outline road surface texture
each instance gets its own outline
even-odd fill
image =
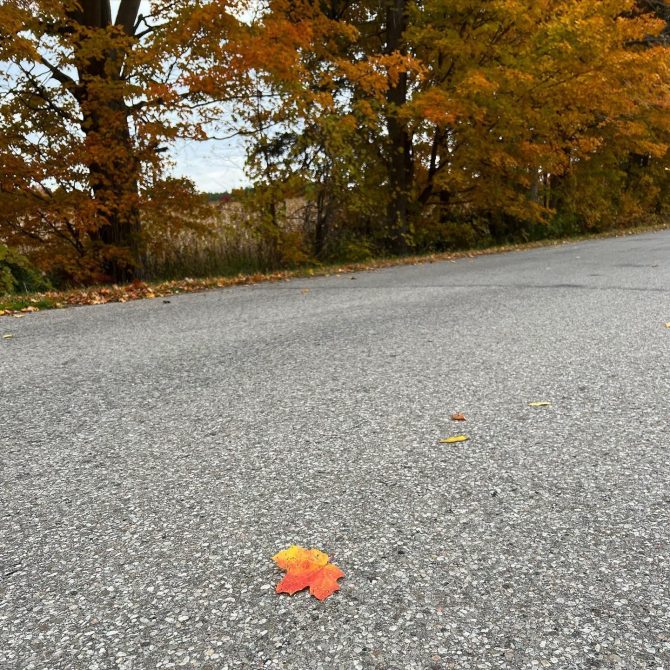
[[[0,320],[1,340],[0,669],[286,668],[291,670],[523,668],[657,670],[670,668],[670,328],[670,231],[461,260],[238,288],[140,302],[68,309]],[[294,543],[323,549],[346,574],[341,590],[322,604],[304,592],[291,597],[273,592],[281,574],[270,559],[274,553]],[[439,438],[465,432],[472,438],[465,444],[439,444]],[[466,424],[449,421],[456,410],[466,414]],[[529,408],[532,401],[550,401],[551,407]]]

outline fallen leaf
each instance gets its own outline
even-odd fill
[[[528,406],[533,407],[546,407],[551,406],[551,403],[546,401],[538,401],[536,402],[532,402],[528,403]]]
[[[25,317],[25,314],[12,314],[13,318],[20,319]]]
[[[463,413],[455,413],[451,415],[451,420],[456,421],[463,421],[467,420]]]
[[[459,435],[446,438],[441,438],[439,443],[448,444],[464,442],[470,440],[469,436],[465,435]]]
[[[322,601],[340,589],[337,579],[344,577],[344,573],[336,566],[330,563],[327,554],[316,549],[308,550],[300,546],[294,545],[276,554],[273,558],[278,567],[287,573],[276,587],[276,593],[287,593],[291,595],[308,587],[313,596]]]
[[[3,334],[2,338],[5,339],[10,339],[14,337],[14,335],[13,334],[5,333],[7,334]]]
[[[670,329],[670,322],[667,322],[665,325],[666,328]]]
[[[300,291],[304,294],[306,294],[310,292],[310,289],[308,288],[304,288]]]

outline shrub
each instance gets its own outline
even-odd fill
[[[35,268],[31,264],[27,258],[15,250],[0,244],[0,295],[21,292],[28,292],[44,290],[51,288],[47,279]]]

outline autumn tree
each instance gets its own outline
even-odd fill
[[[239,111],[250,127],[250,170],[278,195],[279,188],[299,190],[313,207],[314,234],[311,247],[317,257],[343,251],[358,258],[387,247],[400,251],[406,250],[408,212],[411,207],[411,164],[397,146],[407,144],[406,121],[399,113],[408,91],[410,78],[415,75],[414,61],[403,47],[405,7],[346,0],[311,3],[309,11],[296,12],[296,3],[274,0],[261,20],[265,30],[270,26],[281,33],[296,30],[305,37],[287,78],[276,71],[267,72],[259,84],[259,91],[271,92],[260,106]]]
[[[585,4],[556,0],[533,1],[425,0],[415,3],[389,0],[321,4],[323,15],[352,29],[347,42],[325,52],[317,45],[301,52],[304,75],[302,89],[283,92],[281,111],[288,101],[328,93],[327,106],[305,105],[293,115],[293,142],[283,143],[305,159],[312,154],[330,167],[339,164],[339,203],[348,203],[354,193],[362,203],[366,191],[376,204],[375,236],[385,249],[402,253],[411,246],[437,240],[451,221],[484,222],[488,234],[499,237],[533,221],[547,221],[560,207],[567,206],[576,176],[594,192],[598,164],[609,171],[603,186],[618,184],[617,172],[631,155],[649,155],[660,161],[667,151],[668,139],[666,23],[659,19],[659,2],[644,8],[629,0]],[[337,162],[352,149],[357,159]],[[604,215],[604,192],[596,199]],[[331,170],[322,177],[334,183]],[[283,161],[291,152],[280,152]]]
[[[68,277],[84,280],[125,279],[141,274],[146,228],[150,225],[186,224],[188,207],[198,202],[191,183],[168,177],[166,151],[176,139],[202,140],[226,117],[226,104],[241,95],[248,66],[242,46],[246,28],[240,18],[245,8],[235,0],[216,0],[193,3],[186,0],[121,0],[114,15],[111,0],[67,0],[57,3],[40,0],[15,0],[0,7],[0,58],[3,62],[0,105],[0,234],[8,242],[35,250],[45,267],[57,268]]]
[[[243,0],[66,1],[16,0],[0,5],[0,58],[4,66],[0,86],[0,241],[17,246],[64,276],[80,280],[121,279],[141,275],[147,232],[170,243],[169,229],[206,224],[192,211],[198,201],[191,183],[169,178],[168,148],[178,139],[199,140],[238,131],[248,138],[248,170],[256,185],[249,193],[275,263],[296,262],[309,256],[354,255],[446,246],[452,227],[498,239],[565,217],[586,228],[661,212],[670,135],[668,45],[670,10],[661,0],[607,0],[600,2],[549,0],[272,0],[245,5]],[[313,229],[306,241],[287,234],[282,215],[284,200],[297,194],[306,199]]]
[[[555,2],[446,2],[435,0],[424,5],[417,16],[410,38],[428,73],[412,102],[418,138],[426,138],[416,155],[422,172],[419,198],[426,203],[433,201],[453,213],[455,205],[520,218],[535,216],[545,203],[539,197],[539,180],[545,175],[562,175],[597,152],[606,143],[629,151],[636,147],[664,154],[665,146],[644,123],[634,120],[645,113],[644,108],[664,106],[666,79],[657,77],[659,53],[641,52],[629,46],[634,41],[659,32],[663,25],[651,18],[625,15],[631,2],[583,3]]]

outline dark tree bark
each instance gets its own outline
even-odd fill
[[[117,13],[115,24],[122,27],[127,35],[133,35],[135,30],[135,26],[138,16],[140,4],[141,0],[122,0]]]
[[[670,43],[670,7],[665,0],[638,0],[638,5],[641,10],[645,12],[650,12],[666,22],[666,26],[660,34],[652,38],[648,38],[647,42],[649,45],[658,44],[666,44]]]
[[[77,58],[78,78],[75,94],[82,111],[81,127],[87,142],[94,150],[90,151],[91,158],[87,165],[90,181],[100,225],[90,236],[99,244],[103,271],[114,281],[124,281],[134,278],[141,270],[141,247],[140,214],[138,203],[139,175],[139,164],[135,156],[129,126],[129,111],[122,95],[114,94],[114,82],[120,81],[124,50],[111,47],[96,58],[85,57]],[[70,18],[86,29],[104,31],[110,29],[113,20],[109,0],[84,0]],[[117,14],[116,25],[122,27],[125,35],[132,35],[139,10],[140,0],[122,0]],[[82,37],[79,43],[79,52],[86,54],[87,40],[96,38],[94,34]],[[106,149],[101,159],[100,154],[101,147]]]
[[[408,99],[408,73],[401,73],[388,89],[387,96],[389,111],[386,124],[388,133],[389,149],[388,165],[389,175],[390,201],[388,215],[388,226],[392,241],[393,249],[396,253],[406,253],[409,249],[410,221],[410,205],[414,174],[412,137],[405,122],[399,117],[399,112]],[[406,49],[403,36],[408,26],[408,0],[389,0],[386,12],[386,50],[388,54],[398,52],[405,55]]]
[[[316,206],[315,232],[314,239],[314,254],[318,259],[322,254],[324,250],[328,227],[328,206],[327,202],[328,198],[322,191],[317,195]]]

